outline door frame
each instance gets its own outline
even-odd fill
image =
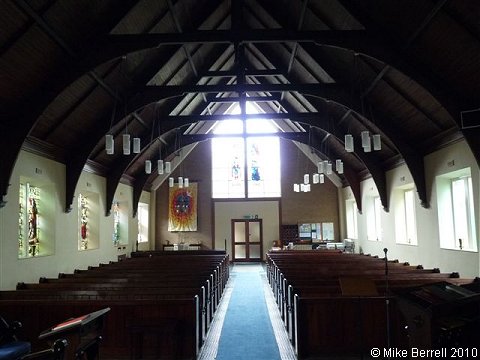
[[[232,262],[254,262],[263,261],[263,220],[258,218],[254,219],[231,219],[231,244],[232,258]],[[258,258],[251,259],[249,255],[250,255],[250,251],[249,247],[250,243],[249,239],[246,234],[249,234],[249,226],[250,222],[255,222],[259,223],[259,230],[260,232],[259,237],[260,253],[260,257]],[[243,242],[235,241],[235,223],[240,222],[245,223],[246,229],[245,238]],[[245,258],[239,259],[235,258],[235,244],[245,244]],[[258,244],[256,241],[254,244]]]

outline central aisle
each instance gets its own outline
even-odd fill
[[[244,360],[261,359],[270,360],[281,359],[279,351],[266,305],[263,283],[260,273],[262,269],[260,265],[235,265],[233,273],[233,289],[223,325],[219,342],[218,350],[216,360]]]
[[[296,358],[267,280],[263,264],[235,264],[230,271],[230,277],[216,313],[198,358],[198,360],[228,360],[232,359],[265,360],[295,360]]]

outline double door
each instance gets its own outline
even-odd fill
[[[262,219],[231,219],[232,237],[232,257],[233,261],[241,262],[257,262],[262,260],[263,244]]]

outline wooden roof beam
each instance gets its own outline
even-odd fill
[[[265,77],[276,76],[281,76],[285,73],[278,69],[245,69],[245,76]],[[236,77],[237,75],[236,71],[232,70],[222,70],[218,71],[208,71],[201,75],[203,77]]]
[[[370,34],[363,30],[331,30],[309,31],[294,31],[282,29],[242,29],[242,31],[228,30],[204,30],[192,32],[176,33],[121,34],[110,34],[99,37],[94,45],[84,50],[87,55],[86,59],[93,68],[100,64],[129,53],[151,48],[156,48],[163,45],[208,44],[226,44],[258,42],[270,43],[283,42],[306,42],[327,44],[345,47],[350,47],[356,42],[365,40],[376,35]]]

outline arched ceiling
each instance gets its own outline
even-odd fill
[[[221,115],[232,102],[256,101],[268,118],[280,122],[285,130],[282,137],[303,142],[314,148],[320,158],[344,161],[346,170],[342,177],[343,184],[350,185],[361,211],[360,182],[370,175],[375,182],[385,209],[389,207],[385,171],[405,162],[411,172],[422,205],[428,207],[423,158],[426,154],[464,138],[480,163],[480,126],[463,127],[461,113],[480,108],[480,2],[473,0],[159,0],[105,0],[87,1],[65,0],[12,0],[0,2],[0,111],[3,140],[0,144],[0,204],[4,203],[15,162],[21,149],[34,152],[66,164],[66,212],[70,209],[81,172],[86,169],[107,177],[107,204],[111,204],[117,185],[122,181],[133,186],[135,208],[142,190],[149,190],[157,175],[145,175],[144,160],[173,157],[178,147],[209,139],[206,131],[214,122],[228,117]],[[360,133],[365,130],[382,135],[382,150],[366,153],[361,150]],[[141,139],[141,153],[126,156],[121,153],[121,137],[126,132]],[[116,147],[114,156],[105,154],[105,134],[114,134]],[[354,154],[344,151],[344,136],[348,132],[356,138]]]

